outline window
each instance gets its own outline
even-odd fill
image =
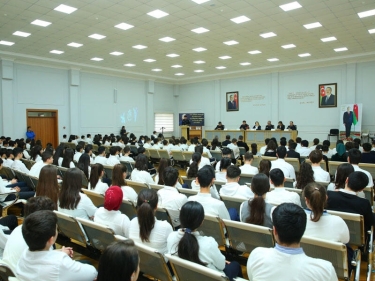
[[[154,130],[158,132],[161,132],[163,127],[163,132],[173,132],[174,128],[174,120],[173,122],[174,117],[172,113],[155,113],[155,123]]]

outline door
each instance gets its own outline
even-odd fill
[[[56,148],[59,142],[58,139],[58,110],[51,110],[27,109],[27,126],[31,126],[32,129],[36,135],[35,140],[41,140],[43,148],[45,148],[47,143],[51,143]]]

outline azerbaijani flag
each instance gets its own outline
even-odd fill
[[[320,89],[320,104],[322,104],[322,101],[323,97],[327,96],[326,95],[324,86],[321,86]]]
[[[353,123],[355,126],[358,122],[359,117],[358,112],[358,106],[359,105],[355,104],[353,106]]]
[[[234,95],[234,99],[237,109],[238,107],[238,97],[236,92]]]

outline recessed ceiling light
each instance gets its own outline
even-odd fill
[[[155,62],[157,60],[153,59],[146,59],[143,61],[148,62]]]
[[[251,63],[247,62],[242,62],[244,63],[240,63],[240,65],[244,66],[251,65]]]
[[[66,45],[68,45],[69,46],[78,48],[79,47],[83,46],[83,44],[72,42]]]
[[[198,48],[193,49],[193,51],[200,52],[208,50],[202,47],[198,47]]]
[[[32,22],[31,23],[31,24],[45,27],[50,25],[52,23],[50,22],[45,21],[41,20],[37,20],[39,19],[35,20]]]
[[[191,0],[194,2],[198,4],[201,4],[209,1],[211,0]]]
[[[169,54],[165,55],[172,58],[180,56],[177,54],[171,53],[173,54]]]
[[[15,44],[16,43],[12,42],[1,40],[0,43],[2,45],[11,46]]]
[[[124,66],[131,67],[133,67],[137,65],[130,63],[126,63],[128,64],[124,64]]]
[[[170,67],[177,68],[181,68],[183,66],[179,65],[173,65]]]
[[[138,49],[143,49],[147,48],[147,46],[141,45],[136,45],[131,47]]]
[[[124,54],[124,53],[116,51],[109,53],[112,55],[119,56]]]
[[[198,64],[202,64],[206,62],[205,61],[199,60],[198,61],[194,61],[194,63]]]
[[[252,50],[254,51],[249,51],[248,53],[253,55],[255,54],[259,54],[262,52],[258,50]]]
[[[201,33],[208,32],[209,30],[205,28],[201,27],[197,28],[190,31],[200,34]]]
[[[224,44],[229,45],[234,45],[240,43],[234,40],[230,40],[230,41],[223,42]]]
[[[271,59],[266,59],[271,62],[279,61],[279,59],[277,58],[269,58]]]
[[[203,72],[205,71],[203,70],[194,70],[194,72],[198,73]]]
[[[176,40],[174,38],[168,37],[162,37],[164,38],[160,38],[159,40],[165,42],[170,42]]]
[[[91,60],[96,61],[102,61],[103,59],[104,58],[95,57],[93,58],[91,58]]]
[[[375,15],[375,9],[371,10],[370,10],[358,13],[358,15],[361,19],[362,18]]]
[[[267,32],[269,33],[264,33],[259,35],[264,38],[268,38],[272,37],[277,36],[274,32]]]
[[[134,26],[123,22],[123,23],[118,24],[114,26],[114,27],[124,30],[126,30],[134,27]]]
[[[17,31],[12,34],[18,36],[23,37],[27,37],[31,35],[31,33],[21,32],[22,31]]]
[[[63,51],[55,50],[51,50],[50,53],[57,54],[61,54],[65,52]]]
[[[307,57],[312,55],[309,53],[304,53],[302,54],[298,54],[299,57]]]
[[[183,76],[185,74],[183,73],[177,73],[174,75],[179,76]]]
[[[371,34],[374,34],[375,33],[375,29],[371,29],[367,31]]]
[[[106,37],[106,36],[98,34],[94,34],[87,36],[94,39],[100,40]]]
[[[157,72],[162,71],[162,69],[153,69],[151,70]]]
[[[225,60],[225,59],[229,59],[232,57],[228,56],[222,56],[218,58]]]
[[[225,69],[227,67],[223,66],[220,66],[216,67],[216,69]]]
[[[151,12],[150,12],[146,14],[155,18],[159,18],[158,19],[166,16],[170,14],[167,13],[162,11],[157,9],[158,10],[155,10]]]
[[[314,22],[316,23],[312,23],[303,25],[306,29],[311,29],[323,26],[318,22]]]
[[[295,48],[297,46],[293,44],[288,44],[286,45],[280,46],[285,49]]]
[[[54,10],[68,14],[70,14],[77,10],[77,8],[76,8],[62,4],[58,6],[54,9]]]
[[[238,24],[245,22],[250,21],[250,18],[249,18],[245,16],[238,16],[240,17],[233,18],[230,20]]]
[[[300,8],[303,7],[296,1],[294,2],[293,2],[286,4],[278,6],[283,10],[286,11],[288,11]]]
[[[337,38],[332,36],[332,37],[321,38],[321,41],[324,42],[328,42],[337,40]]]
[[[337,48],[333,50],[336,52],[346,51],[349,49],[345,47],[340,47],[342,48]]]

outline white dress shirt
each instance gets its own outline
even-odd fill
[[[73,157],[73,161],[74,161],[78,162],[80,158],[83,153],[81,152],[76,151]]]
[[[265,201],[273,205],[279,205],[283,203],[293,203],[299,205],[297,206],[301,206],[301,202],[299,194],[295,192],[285,190],[285,188],[283,187],[275,187],[275,189],[267,193]]]
[[[175,187],[165,186],[157,192],[159,199],[159,207],[167,209],[170,215],[172,222],[173,226],[176,227],[180,225],[180,221],[179,216],[181,207],[187,202],[187,198],[186,195],[179,193],[177,189]]]
[[[266,145],[262,147],[261,147],[259,151],[260,154],[263,155],[264,155],[265,151],[266,151],[267,145]]]
[[[360,171],[365,173],[368,177],[369,181],[367,187],[372,187],[374,186],[373,181],[372,175],[367,171],[363,169],[359,168],[359,166],[357,165],[352,164],[352,165],[354,169],[354,171]]]
[[[126,200],[126,199],[131,201],[133,202],[137,202],[138,195],[132,187],[128,186],[121,186],[121,188],[123,192],[123,199]]]
[[[228,196],[233,197],[239,198],[243,198],[248,200],[254,198],[254,195],[250,188],[246,185],[239,185],[238,182],[231,182],[224,185],[222,186],[220,190],[220,195]]]
[[[29,174],[30,171],[27,168],[24,163],[20,160],[14,160],[11,166],[12,169],[19,171],[26,174]]]
[[[154,182],[149,172],[147,171],[140,171],[135,168],[132,172],[131,175],[131,180],[134,181],[150,184],[154,184]]]
[[[241,171],[241,173],[248,174],[254,174],[254,175],[259,173],[259,172],[258,168],[253,166],[249,164],[244,164],[244,165],[239,167]]]
[[[34,177],[39,178],[40,172],[43,167],[47,165],[49,165],[43,162],[44,161],[40,161],[38,162],[37,162],[32,166],[30,170],[29,175]]]
[[[296,152],[300,153],[300,156],[303,156],[308,157],[310,155],[311,151],[308,147],[302,147],[302,145],[299,149],[297,144]]]
[[[202,205],[204,209],[205,213],[213,216],[217,216],[221,218],[222,219],[226,219],[230,220],[229,212],[225,206],[224,202],[217,199],[212,198],[211,194],[207,193],[199,193],[196,195],[190,196],[187,201],[196,201],[202,204]]]
[[[21,257],[23,252],[27,249],[28,249],[28,247],[23,237],[22,232],[22,225],[18,225],[12,232],[8,237],[8,239],[4,249],[2,261],[3,262],[10,267],[13,272],[17,271],[16,270],[17,264]]]
[[[58,205],[58,211],[71,216],[73,217],[77,217],[85,219],[90,219],[88,218],[93,217],[97,209],[97,207],[93,204],[91,200],[86,194],[81,193],[79,194],[81,198],[76,208],[77,209],[72,210],[64,209],[59,207],[59,202]]]
[[[284,174],[284,177],[289,178],[296,179],[295,171],[293,166],[285,161],[284,159],[279,158],[276,160],[271,161],[271,170],[278,168],[282,170]]]
[[[120,164],[120,161],[118,157],[116,156],[118,155],[110,155],[106,162],[106,165],[111,166],[113,166],[117,164]]]
[[[232,143],[228,144],[227,147],[231,149],[233,151],[234,157],[236,160],[240,155],[240,151],[238,146]]]
[[[201,159],[201,160],[198,166],[198,170],[199,170],[206,165],[210,165],[211,164],[208,158],[202,156]],[[193,162],[191,158],[190,160],[190,165]],[[219,161],[218,163],[220,163]]]
[[[312,166],[312,169],[314,173],[314,179],[315,181],[324,182],[330,182],[330,176],[328,172],[323,169],[319,166]]]
[[[129,162],[133,164],[135,163],[134,159],[129,156],[121,156],[119,160],[122,161]]]
[[[94,222],[104,225],[108,226],[110,228],[114,231],[116,235],[119,235],[127,237],[130,224],[130,221],[128,217],[124,214],[117,210],[110,211],[104,208],[105,207],[101,207],[96,210],[94,218]]]
[[[107,190],[109,187],[107,183],[102,182],[102,181],[100,178],[99,180],[96,185],[96,186],[92,188],[90,182],[88,184],[88,189],[98,193],[104,195]]]
[[[99,155],[95,157],[94,164],[98,164],[107,165],[107,158],[104,156]]]

